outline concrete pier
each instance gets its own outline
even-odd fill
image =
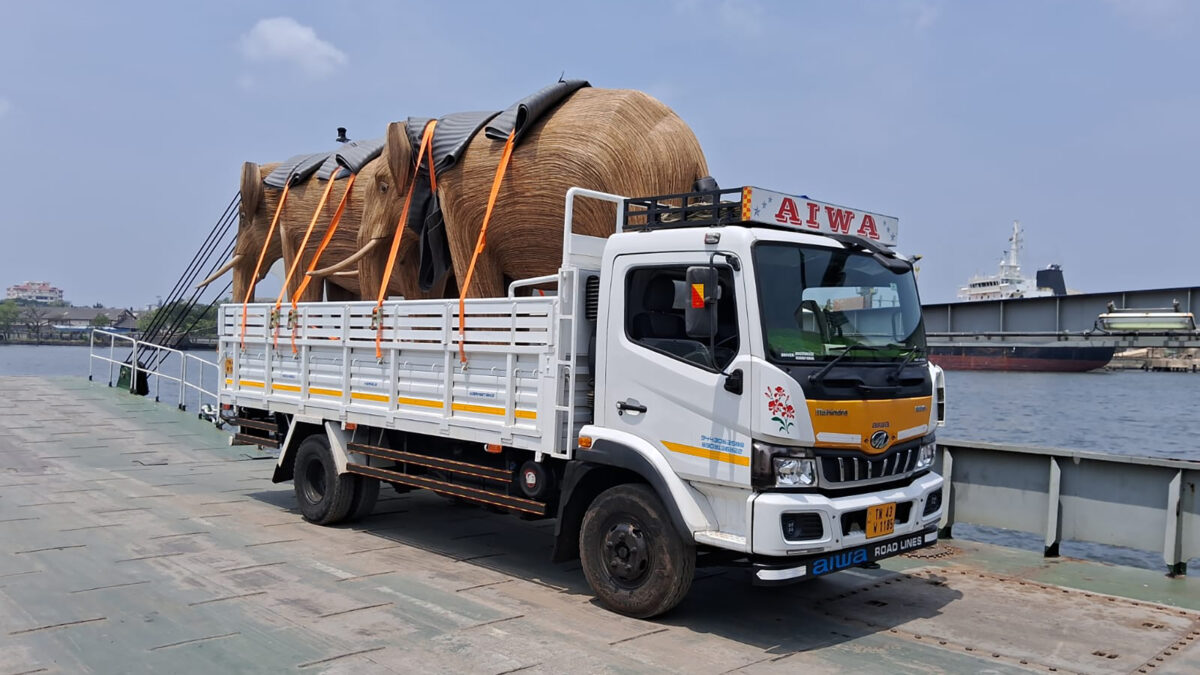
[[[1035,553],[958,541],[885,562],[879,570],[856,569],[786,588],[753,588],[738,570],[700,569],[690,595],[679,608],[656,622],[627,619],[596,606],[576,563],[550,564],[552,521],[528,521],[452,504],[432,494],[383,492],[375,514],[351,526],[324,528],[305,523],[296,510],[290,484],[271,485],[272,459],[253,448],[228,446],[228,435],[186,413],[85,380],[0,377],[0,675],[23,673],[412,672],[499,673],[684,672],[689,673],[896,672],[1200,672],[1200,579],[1169,579],[1157,572],[1064,559],[1048,560]]]

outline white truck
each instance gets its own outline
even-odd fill
[[[944,422],[944,378],[928,359],[912,261],[894,253],[897,219],[750,187],[630,199],[576,188],[567,193],[561,271],[555,276],[516,281],[505,298],[467,299],[461,317],[459,300],[303,303],[283,318],[270,304],[226,305],[220,311],[221,406],[240,428],[234,442],[280,448],[274,482],[292,480],[303,518],[318,524],[334,524],[370,513],[382,482],[401,490],[419,488],[535,518],[556,518],[555,560],[579,558],[587,581],[606,608],[646,618],[668,611],[686,595],[697,565],[746,566],[757,584],[788,583],[858,566],[936,543],[944,480],[933,472],[935,428]],[[579,198],[615,203],[617,233],[602,239],[572,233],[572,209]],[[550,293],[528,292],[557,282]]]

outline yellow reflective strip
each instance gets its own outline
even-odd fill
[[[455,403],[451,406],[453,410],[463,412],[470,412],[500,416],[505,415],[505,409],[502,407],[462,403]],[[514,417],[524,419],[536,419],[537,416],[536,411],[517,409]]]
[[[389,397],[385,395],[376,394],[361,392],[351,392],[351,399],[360,400],[365,400],[381,402],[389,402]]]
[[[309,389],[309,393],[323,396],[336,397],[342,397],[342,392],[338,390],[310,387]]]
[[[408,405],[432,408],[442,408],[444,404],[440,401],[426,399],[405,397],[398,397],[397,402],[402,405]]]
[[[454,403],[451,408],[456,411],[496,415],[503,415],[505,411],[503,407],[487,406],[474,404],[460,403]]]
[[[233,384],[233,380],[230,378],[226,378],[225,380],[225,384],[227,385],[231,385]]]
[[[301,387],[297,385],[283,384],[273,384],[272,388],[276,390],[298,392],[301,390]]]
[[[676,443],[665,441],[659,441],[670,451],[711,460],[729,463],[740,466],[749,466],[750,461],[749,457],[730,453],[712,450]]]
[[[265,383],[255,381],[245,380],[238,380],[238,387],[242,387],[263,388]]]

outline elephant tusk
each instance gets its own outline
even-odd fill
[[[241,258],[242,254],[236,254],[226,263],[219,269],[210,276],[196,285],[196,288],[203,288],[222,276],[234,267]]]
[[[314,271],[308,272],[308,276],[319,277],[329,276],[346,268],[356,263],[378,245],[383,240],[376,238],[369,241],[355,253],[346,259],[329,267]]]
[[[332,276],[343,277],[352,277],[357,276],[357,272],[352,270],[346,270],[333,273]]]

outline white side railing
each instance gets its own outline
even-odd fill
[[[129,368],[130,391],[135,391],[139,374],[144,374],[156,402],[161,401],[164,380],[168,388],[177,392],[176,405],[181,410],[186,410],[188,402],[194,397],[199,409],[210,400],[214,407],[218,404],[219,370],[216,363],[183,351],[135,339],[129,336],[98,329],[91,331],[88,379],[95,382],[97,362],[107,364],[107,384],[114,387],[114,372],[119,380],[121,368]],[[103,353],[105,345],[97,345],[97,336],[108,338],[107,356]],[[206,377],[210,369],[212,374]]]

